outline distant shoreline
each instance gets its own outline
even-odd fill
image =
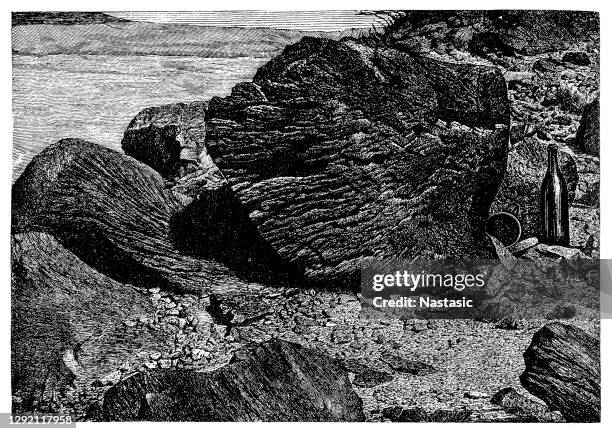
[[[99,24],[111,22],[130,22],[128,20],[100,12],[12,12],[12,26],[25,25],[38,25],[42,24],[63,25],[72,25]]]
[[[11,29],[13,54],[37,56],[63,54],[88,55],[124,55],[143,56],[150,55],[173,56],[187,56],[213,58],[237,58],[242,57],[269,58],[279,54],[288,45],[294,44],[306,36],[320,37],[337,40],[347,37],[356,38],[369,35],[371,30],[361,28],[328,32],[321,31],[307,32],[303,31],[253,27],[247,28],[231,27],[202,26],[124,21],[125,22],[84,24],[78,25],[57,25],[53,24],[19,25]]]

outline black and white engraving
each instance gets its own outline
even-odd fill
[[[559,11],[361,11],[262,12],[16,12],[12,14],[13,105],[14,124],[11,244],[12,287],[11,356],[13,412],[75,413],[79,421],[228,421],[591,422],[600,421],[599,273],[585,264],[599,260],[599,15],[595,12]],[[387,312],[367,308],[361,289],[364,268],[378,261],[497,260],[469,318]],[[544,277],[537,277],[523,261],[535,264]]]

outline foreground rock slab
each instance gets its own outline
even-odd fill
[[[524,354],[526,368],[520,378],[522,385],[531,393],[546,402],[551,409],[560,411],[567,422],[600,422],[601,401],[600,380],[600,348],[599,340],[576,327],[558,322],[554,322],[545,326],[536,333],[529,347]]]
[[[286,341],[272,340],[260,345],[245,347],[238,351],[228,365],[215,371],[206,373],[202,372],[159,370],[135,374],[112,387],[105,394],[100,412],[101,419],[109,421],[351,421],[365,421],[361,400],[353,390],[347,375],[338,362],[320,353]]]
[[[54,237],[44,233],[29,232],[12,236],[12,289],[11,366],[13,395],[21,398],[22,410],[45,409],[52,411],[69,390],[75,391],[116,370],[123,364],[143,362],[141,352],[151,351],[170,346],[171,339],[159,330],[152,330],[143,323],[155,320],[155,309],[146,296],[135,287],[119,283],[90,267],[56,241]],[[128,320],[141,324],[130,328],[124,325]]]

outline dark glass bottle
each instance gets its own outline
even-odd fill
[[[542,226],[541,241],[546,244],[553,245],[569,246],[569,217],[568,194],[567,185],[559,167],[558,160],[558,149],[556,145],[550,145],[548,148],[548,168],[543,180],[541,190],[540,205]]]

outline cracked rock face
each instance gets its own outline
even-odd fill
[[[161,287],[179,292],[201,293],[216,284],[228,283],[228,269],[214,260],[196,258],[184,254],[175,247],[172,237],[171,223],[173,216],[183,208],[173,194],[164,189],[163,180],[155,171],[130,157],[95,144],[76,139],[65,139],[48,147],[32,161],[14,185],[12,191],[12,232],[43,231],[53,235],[67,248],[89,265],[119,281],[146,287]]]
[[[445,255],[490,257],[483,229],[489,206],[503,176],[506,162],[509,112],[505,81],[498,69],[482,66],[450,64],[412,56],[393,49],[368,46],[349,40],[342,42],[306,37],[260,69],[251,83],[242,84],[227,98],[213,98],[209,104],[206,143],[207,150],[264,240],[285,260],[313,280],[350,280],[363,263],[374,258]]]
[[[137,373],[118,383],[106,392],[100,411],[101,420],[124,421],[150,420],[154,421],[365,421],[361,400],[352,388],[347,375],[338,362],[323,354],[286,341],[274,339],[259,345],[247,346],[236,352],[228,365],[211,372],[157,370],[144,373]]]
[[[541,399],[551,408],[559,410],[567,422],[599,422],[601,409],[600,360],[600,343],[598,338],[590,335],[575,326],[558,322],[553,322],[545,326],[536,333],[524,354],[526,368],[520,377],[521,383],[529,392]]]
[[[204,148],[206,112],[206,103],[200,102],[195,102],[188,104],[181,103],[143,109],[130,123],[122,140],[122,149],[129,155],[149,165],[166,178],[181,176],[181,171],[185,171],[189,164],[197,165],[199,155]]]
[[[188,203],[197,196],[199,189],[216,189],[226,185],[223,176],[211,159],[206,149],[206,102],[181,103],[147,108],[141,111],[130,123],[124,134],[122,141],[122,148],[126,154],[148,165],[161,174],[168,186],[172,187],[172,191]]]

